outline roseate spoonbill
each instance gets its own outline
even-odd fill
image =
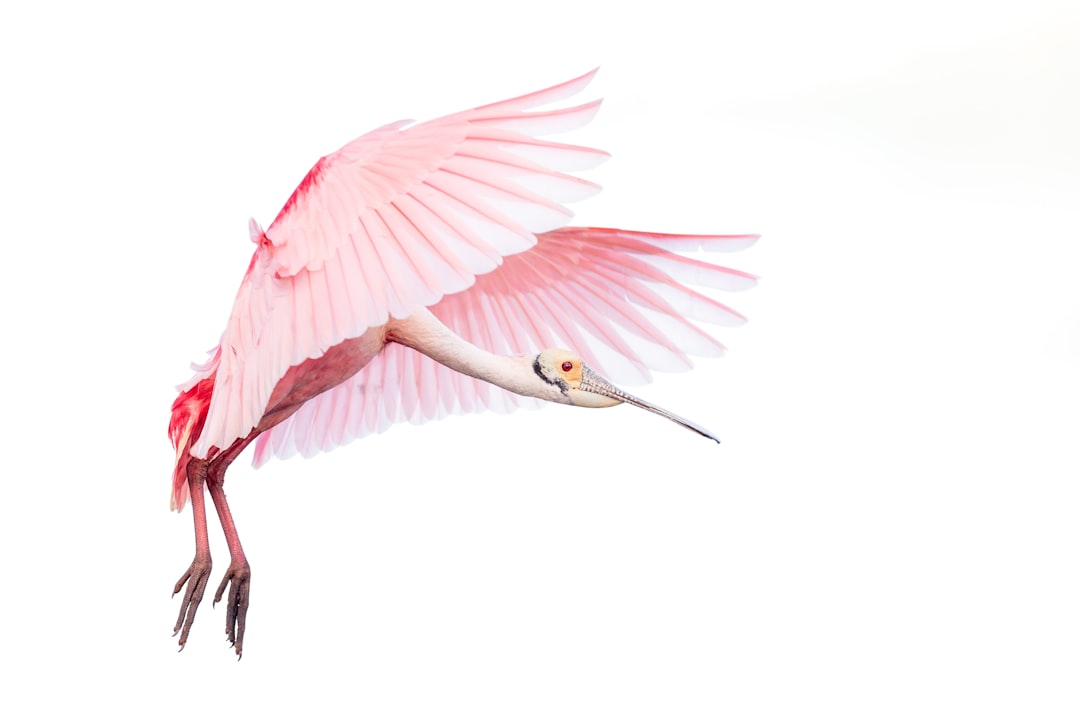
[[[238,656],[242,654],[251,573],[222,487],[227,466],[253,441],[256,467],[271,457],[322,452],[403,420],[419,422],[458,412],[510,409],[536,399],[584,407],[605,407],[626,403],[654,412],[714,440],[704,428],[621,391],[600,374],[645,382],[651,369],[677,370],[689,367],[688,354],[719,355],[724,347],[689,320],[726,325],[742,324],[744,317],[682,283],[739,291],[755,285],[756,277],[675,253],[690,250],[736,251],[752,244],[757,235],[677,235],[565,226],[572,214],[560,204],[590,196],[600,188],[567,172],[591,168],[608,157],[602,151],[537,139],[587,124],[600,101],[562,109],[528,111],[576,94],[596,72],[547,89],[420,124],[393,123],[362,136],[315,163],[265,233],[252,219],[249,230],[256,247],[219,344],[173,402],[169,432],[176,454],[170,506],[178,512],[191,497],[196,537],[196,556],[173,590],[186,588],[175,629],[184,648],[211,571],[203,489],[210,491],[232,558],[213,600],[219,602],[228,588],[226,630]],[[573,343],[581,353],[542,347]]]

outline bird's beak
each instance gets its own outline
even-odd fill
[[[636,397],[622,390],[586,366],[583,366],[579,387],[575,390],[571,390],[571,403],[578,406],[599,407],[611,406],[623,402],[653,412],[718,443],[721,441],[704,428],[671,412]]]

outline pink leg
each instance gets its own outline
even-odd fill
[[[196,552],[193,562],[174,587],[173,596],[187,584],[187,588],[181,606],[178,619],[174,628],[174,636],[182,630],[179,641],[181,651],[187,640],[198,607],[203,597],[212,566],[208,540],[204,491],[203,492],[208,464],[204,461],[194,459],[189,463],[187,471],[195,530]]]
[[[229,587],[226,617],[226,633],[239,659],[242,655],[243,641],[246,625],[246,616],[249,605],[250,579],[250,567],[243,550],[223,488],[224,474],[229,465],[257,434],[253,433],[248,437],[235,443],[225,452],[213,459],[208,472],[207,485],[224,532],[231,556],[230,565],[214,597],[215,606],[223,598],[226,588]]]

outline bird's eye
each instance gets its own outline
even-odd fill
[[[569,361],[566,361],[562,363],[561,367],[564,372],[570,372],[573,368],[573,363]]]

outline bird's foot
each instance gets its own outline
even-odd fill
[[[201,557],[197,554],[191,565],[174,586],[173,597],[187,584],[187,588],[182,601],[178,619],[174,628],[174,636],[180,632],[179,644],[182,651],[185,644],[198,607],[202,599],[211,570],[212,564],[210,556]]]
[[[239,660],[242,655],[242,650],[246,621],[246,616],[249,605],[250,577],[251,573],[249,565],[246,560],[238,563],[234,561],[227,571],[215,595],[214,605],[222,600],[227,586],[229,587],[227,602],[226,631],[228,639],[234,648]]]

